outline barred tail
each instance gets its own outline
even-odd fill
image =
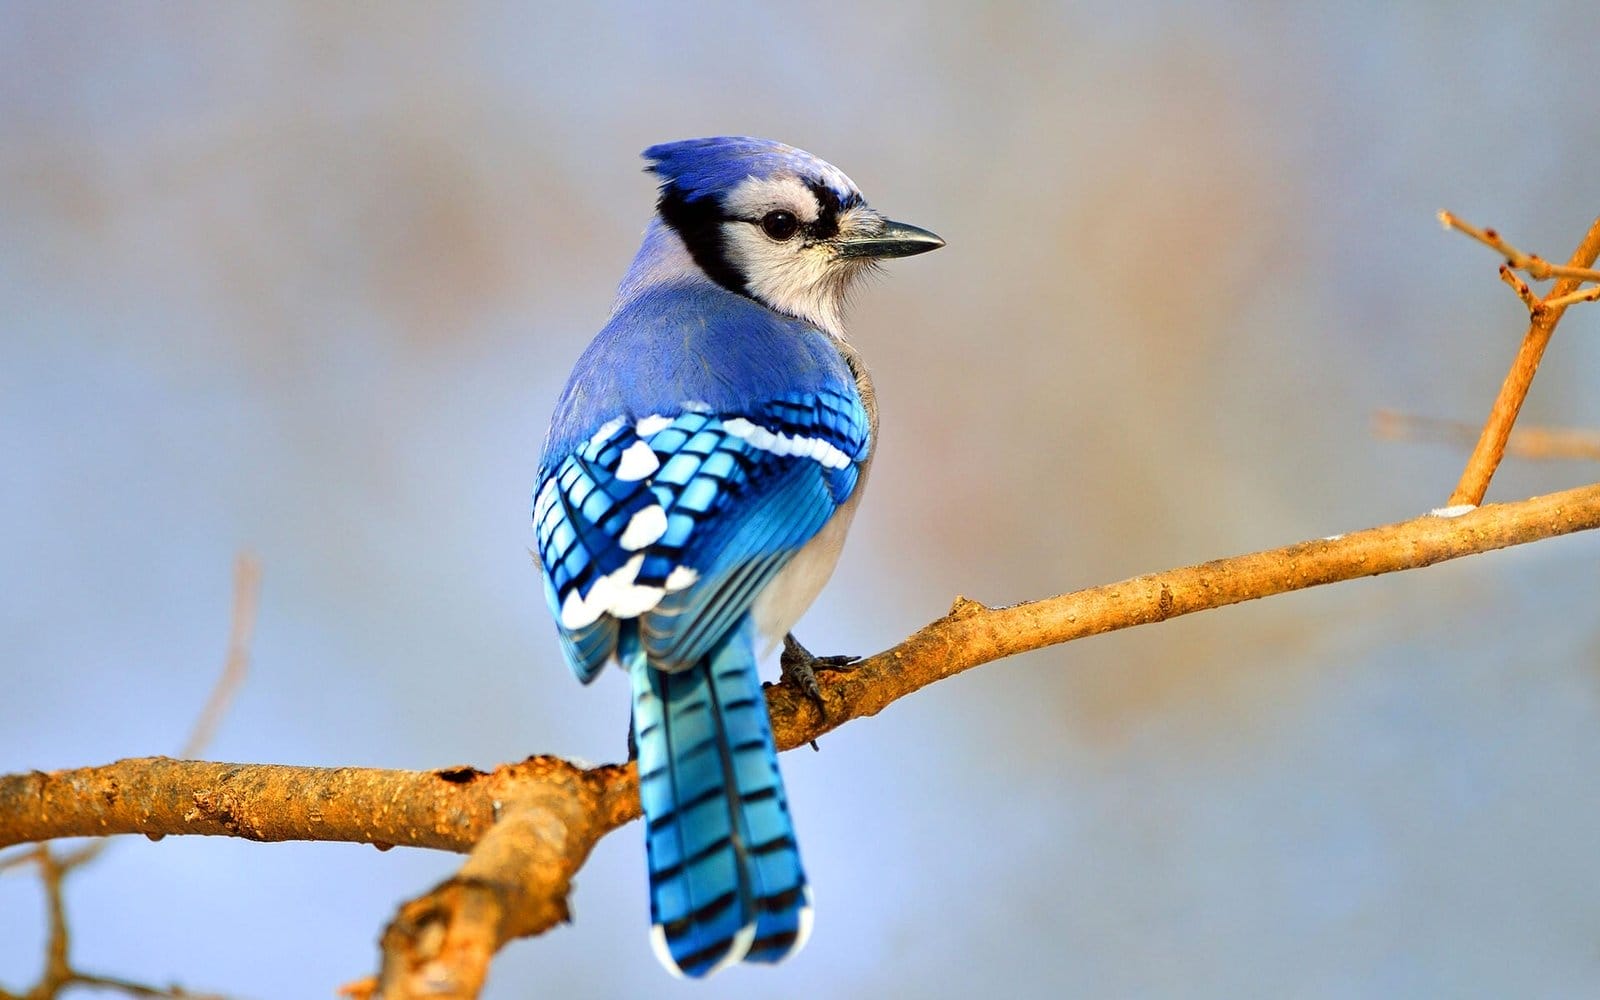
[[[694,667],[670,674],[650,666],[635,646],[623,655],[631,676],[641,798],[646,824],[654,946],[659,959],[674,973],[700,978],[738,961],[776,962],[802,947],[811,927],[810,895],[791,823],[754,656],[750,626],[737,628]]]

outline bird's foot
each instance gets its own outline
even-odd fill
[[[861,657],[852,655],[840,655],[819,657],[812,654],[790,633],[785,636],[783,649],[780,660],[782,680],[796,686],[811,699],[825,718],[826,708],[816,676],[817,669],[838,670],[845,669],[860,661]]]

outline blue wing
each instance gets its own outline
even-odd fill
[[[766,584],[851,496],[871,446],[869,418],[852,386],[827,386],[786,394],[726,413],[691,405],[675,413],[613,418],[564,456],[549,461],[541,475],[534,510],[538,555],[545,574],[546,596],[557,619],[566,660],[580,680],[590,681],[616,650],[619,621],[637,619],[644,652],[652,665],[673,672],[695,664],[734,628]]]

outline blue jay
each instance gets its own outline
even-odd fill
[[[614,658],[632,679],[632,720],[644,813],[655,954],[671,972],[699,978],[739,961],[776,962],[802,947],[811,926],[811,898],[789,815],[756,662],[785,636],[829,578],[865,482],[877,432],[877,412],[868,372],[843,333],[841,312],[852,283],[882,259],[922,253],[944,245],[939,236],[879,216],[842,171],[800,149],[754,137],[713,137],[655,145],[643,153],[660,182],[657,212],[623,281],[608,322],[580,357],[559,399],[543,448],[533,506],[538,560],[566,662],[585,684]],[[794,643],[800,673],[814,660]]]

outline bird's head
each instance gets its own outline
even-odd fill
[[[783,313],[803,318],[834,334],[841,335],[841,312],[853,281],[882,259],[918,254],[943,246],[943,239],[921,228],[888,220],[868,206],[853,182],[834,166],[802,150],[770,140],[746,137],[711,137],[652,146],[643,153],[661,182],[658,212],[662,221],[676,232],[700,269],[715,282]]]

